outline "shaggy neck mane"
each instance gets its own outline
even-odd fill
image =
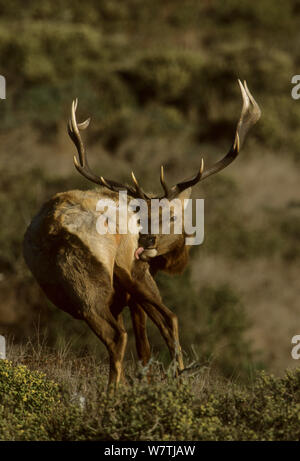
[[[160,270],[172,274],[181,273],[185,268],[188,262],[189,256],[189,251],[190,247],[186,246],[183,239],[180,243],[179,241],[176,246],[169,252],[163,255],[158,256],[152,260],[151,259],[150,266],[150,270],[153,275]]]

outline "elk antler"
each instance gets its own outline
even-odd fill
[[[68,133],[77,148],[78,158],[74,155],[74,164],[77,170],[85,177],[96,184],[104,186],[113,191],[118,192],[122,190],[127,190],[128,194],[136,198],[150,199],[141,188],[133,172],[132,173],[132,177],[134,185],[134,188],[130,186],[126,185],[107,179],[102,176],[98,177],[91,170],[89,166],[83,142],[80,135],[80,130],[85,130],[89,126],[90,118],[81,123],[77,123],[76,116],[76,112],[78,101],[77,99],[72,102],[71,111],[71,118],[68,123]]]
[[[243,105],[240,117],[237,125],[233,144],[225,157],[206,170],[204,170],[203,158],[201,161],[201,167],[197,174],[191,178],[183,181],[170,188],[167,185],[164,178],[164,171],[162,166],[160,180],[165,193],[163,197],[170,199],[176,197],[179,193],[212,175],[220,171],[229,165],[237,156],[244,142],[246,136],[250,128],[259,120],[261,113],[259,106],[250,92],[245,81],[244,82],[244,86],[239,79],[238,79],[243,101]]]

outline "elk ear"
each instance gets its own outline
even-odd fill
[[[185,198],[186,199],[189,199],[191,195],[192,189],[191,187],[190,187],[186,189],[180,193],[177,197],[177,198],[181,200],[183,206],[185,207],[187,204],[184,203]]]

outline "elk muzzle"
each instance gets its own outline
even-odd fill
[[[146,261],[156,256],[157,254],[157,249],[155,248],[156,242],[157,237],[150,234],[141,234],[139,238],[137,251],[136,249],[135,253],[135,257],[136,259],[140,259],[144,261]]]

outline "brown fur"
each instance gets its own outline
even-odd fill
[[[175,274],[182,273],[186,267],[188,263],[189,257],[189,252],[190,248],[184,244],[184,238],[178,240],[171,250],[167,254],[157,256],[149,261],[150,268],[151,274],[156,274],[160,270],[170,274]]]

